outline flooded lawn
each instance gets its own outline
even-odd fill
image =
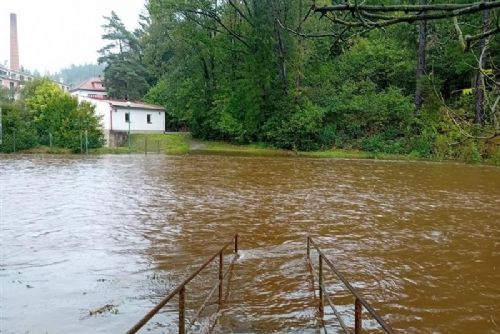
[[[304,259],[306,235],[311,235],[358,290],[397,331],[411,333],[500,333],[500,168],[452,164],[287,158],[200,156],[133,156],[65,157],[5,156],[0,158],[0,220],[1,224],[0,299],[0,333],[117,333],[126,331],[183,278],[238,232],[242,251],[233,276],[227,310],[221,320],[221,331],[246,332],[316,332],[315,307]],[[174,332],[176,301],[147,325],[151,332]],[[214,282],[217,270],[210,270],[188,289],[188,307],[193,307],[206,293],[195,288]],[[337,281],[330,277],[325,281],[332,291],[344,296]],[[342,309],[348,323],[352,323],[352,304]],[[327,323],[334,330],[333,319]]]

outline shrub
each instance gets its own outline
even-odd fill
[[[38,144],[36,130],[30,122],[29,114],[17,106],[10,104],[2,105],[2,143],[0,146],[0,151],[6,153],[31,148]]]

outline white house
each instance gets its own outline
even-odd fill
[[[124,101],[119,101],[100,98],[82,97],[80,95],[79,100],[89,102],[95,106],[95,110],[97,115],[101,116],[101,124],[103,128],[107,146],[117,146],[126,139],[127,133],[163,133],[165,130],[165,110],[163,107],[140,102]]]
[[[100,77],[93,77],[86,80],[79,85],[75,88],[70,90],[72,95],[78,97],[82,97],[99,98],[103,99],[107,98],[107,94],[103,79]]]

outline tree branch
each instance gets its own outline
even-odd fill
[[[357,10],[371,12],[419,12],[417,13],[432,11],[438,11],[451,12],[466,9],[475,8],[475,12],[487,9],[497,8],[500,7],[500,1],[496,0],[497,1],[483,2],[484,1],[468,4],[444,4],[422,5],[360,5],[348,3],[330,6],[318,6],[314,4],[312,5],[313,11],[322,13],[329,12],[348,11],[353,12]]]
[[[233,3],[233,0],[228,0],[228,2],[231,6],[232,7],[239,13],[241,17],[253,27],[254,25],[252,21],[243,13],[237,5]]]

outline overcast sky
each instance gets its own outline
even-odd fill
[[[144,11],[145,0],[88,0],[84,1],[62,0],[0,0],[0,63],[2,64],[10,58],[10,44],[9,40],[10,32],[10,13],[16,13],[18,24],[18,36],[21,66],[31,70],[38,70],[43,75],[46,71],[55,72],[62,68],[73,64],[96,63],[98,55],[96,51],[104,45],[101,37],[103,30],[101,26],[104,22],[103,16],[109,16],[113,9],[129,29],[137,28],[139,14]]]

